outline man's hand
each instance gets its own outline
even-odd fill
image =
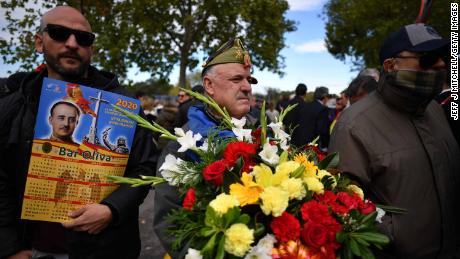
[[[30,250],[23,250],[15,254],[8,257],[6,258],[9,259],[28,259],[32,258],[32,251]]]
[[[62,223],[63,227],[69,228],[75,231],[84,231],[90,234],[97,234],[108,226],[112,219],[112,214],[110,209],[108,206],[101,204],[88,204],[83,207],[69,213],[68,216],[74,219],[70,221]]]

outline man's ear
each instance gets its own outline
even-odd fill
[[[214,92],[214,86],[211,80],[208,76],[204,76],[203,80],[203,84],[205,91],[208,95],[213,96]]]
[[[35,46],[35,50],[39,53],[43,53],[43,34],[36,33],[34,37]]]
[[[383,67],[386,73],[387,72],[391,72],[395,71],[395,60],[394,58],[390,58],[385,60],[384,59]]]

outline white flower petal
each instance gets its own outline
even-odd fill
[[[246,141],[252,142],[252,138],[251,134],[252,130],[250,129],[237,128],[233,128],[232,131],[235,135],[239,141],[243,141],[248,140]]]
[[[265,143],[261,152],[259,152],[259,156],[266,162],[272,165],[274,165],[278,163],[279,161],[279,155],[277,154],[278,150],[278,147],[275,145],[272,146],[267,139],[267,142]]]
[[[202,136],[199,133],[194,135],[192,131],[187,131],[183,137],[179,137],[177,140],[177,141],[181,146],[178,150],[178,152],[184,152],[189,149],[195,149],[196,147],[196,142],[200,140],[201,140]]]
[[[192,248],[189,248],[187,252],[187,256],[186,254],[185,259],[201,259],[204,257],[201,254],[201,252]]]
[[[185,133],[183,129],[181,128],[174,128],[175,135],[179,137],[184,137],[185,135]]]
[[[237,119],[232,117],[231,120],[232,124],[237,128],[238,128],[242,129],[245,125],[246,123],[246,117],[244,117],[241,119]]]
[[[385,214],[385,211],[382,209],[378,207],[376,207],[377,215],[375,221],[376,221],[380,223],[382,223],[382,219]]]

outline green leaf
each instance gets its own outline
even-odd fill
[[[223,259],[225,255],[224,247],[225,241],[225,235],[223,234],[221,235],[219,235],[218,242],[217,253],[215,258],[218,259]]]
[[[280,164],[284,162],[287,162],[289,158],[288,157],[288,153],[287,151],[283,151],[280,156],[279,163]]]
[[[254,233],[255,236],[258,237],[264,234],[265,232],[265,226],[261,223],[256,223]]]
[[[200,231],[200,235],[204,237],[206,237],[210,236],[216,232],[217,231],[213,228],[208,226],[203,228]]]
[[[375,257],[372,252],[368,247],[362,247],[361,252],[361,254],[362,258],[367,259],[375,259]]]
[[[209,256],[209,258],[212,258],[212,256],[214,253],[215,241],[218,234],[217,231],[208,241],[201,251],[204,256],[205,254]]]
[[[351,251],[357,256],[361,256],[361,253],[360,248],[357,242],[352,238],[349,239],[350,243],[349,241]]]
[[[240,209],[236,207],[229,209],[223,216],[223,225],[224,229],[226,229],[236,221],[237,221],[240,216]]]
[[[347,234],[343,232],[338,232],[336,235],[336,240],[341,243],[343,243],[347,237]]]
[[[370,244],[365,240],[355,236],[354,238],[356,242],[363,246],[369,246]]]
[[[377,216],[377,212],[372,212],[374,213],[371,213],[367,215],[362,218],[361,223],[365,226],[370,226],[374,225],[375,220]]]
[[[223,225],[222,219],[214,210],[211,206],[208,206],[206,210],[205,221],[205,225],[210,227],[221,228],[219,227]]]
[[[305,169],[305,166],[301,165],[299,167],[292,172],[290,174],[291,177],[296,178],[300,178],[302,176]]]
[[[382,209],[386,212],[397,214],[402,214],[407,213],[407,210],[403,208],[399,208],[397,207],[384,205],[378,204],[376,204],[376,206]]]
[[[339,154],[335,152],[330,154],[328,154],[320,163],[319,161],[318,167],[320,170],[330,168],[337,168],[339,163]]]
[[[388,244],[390,240],[389,240],[388,236],[385,235],[380,233],[372,232],[354,232],[349,234],[353,236],[353,237],[357,237],[365,240],[370,242],[371,243],[375,243],[384,244],[382,245]]]
[[[265,105],[266,104],[264,100],[263,102],[260,114],[260,118],[261,134],[261,146],[263,146],[265,144],[267,136],[267,126]]]
[[[249,223],[250,219],[251,219],[249,215],[245,214],[242,214],[235,223],[240,223],[248,225],[247,224]]]

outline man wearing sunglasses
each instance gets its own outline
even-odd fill
[[[433,99],[440,91],[446,75],[446,67],[442,57],[447,54],[449,41],[444,39],[430,26],[421,23],[404,26],[387,37],[380,50],[380,60],[383,67],[377,90],[344,111],[334,129],[329,150],[340,153],[340,169],[355,178],[377,204],[389,205],[405,209],[406,213],[398,214],[387,213],[383,218],[381,229],[390,236],[391,242],[378,256],[384,258],[458,258],[460,250],[460,220],[460,151],[442,109]]]
[[[27,221],[20,220],[21,207],[29,161],[34,128],[43,78],[47,77],[82,84],[107,91],[120,92],[120,86],[116,76],[107,72],[100,71],[90,65],[93,44],[95,37],[86,18],[76,9],[66,6],[59,6],[44,14],[41,20],[39,32],[35,36],[35,50],[43,54],[46,65],[36,72],[15,74],[9,77],[5,86],[11,91],[0,99],[0,258],[20,259],[25,258],[137,258],[140,251],[140,242],[138,224],[138,208],[148,192],[148,188],[133,188],[122,185],[99,204],[89,204],[69,213],[70,221],[62,224],[38,221]],[[151,135],[145,130],[138,127],[135,134],[128,165],[124,176],[137,177],[141,174],[152,175],[155,165],[151,158],[152,154]]]

